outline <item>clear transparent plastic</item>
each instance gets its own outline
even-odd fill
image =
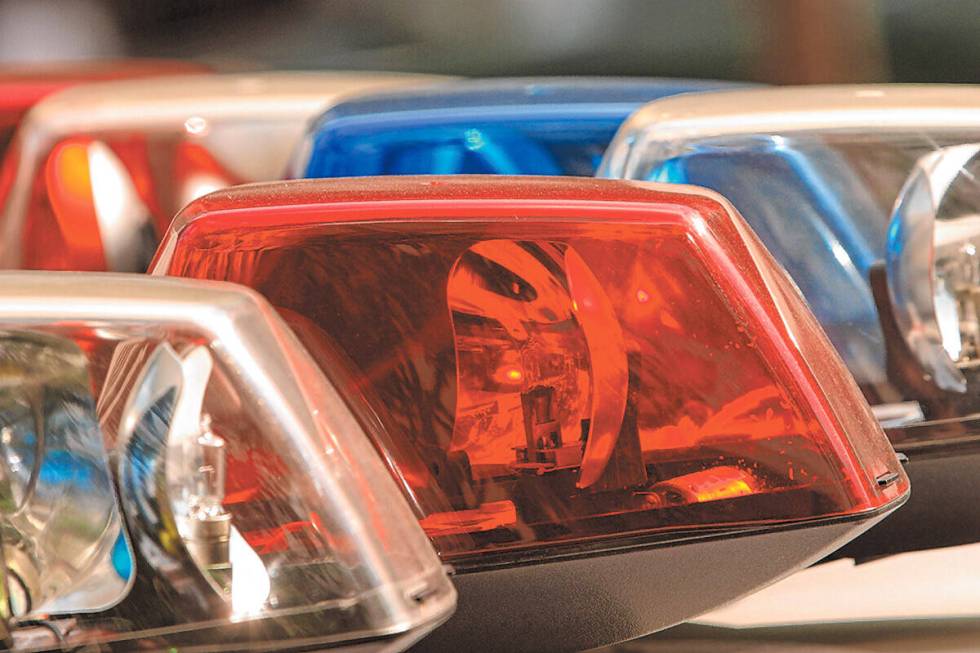
[[[6,431],[11,445],[34,443],[45,463],[36,479],[23,481],[20,493],[36,503],[71,481],[75,489],[58,495],[74,503],[50,514],[48,528],[86,535],[104,566],[76,574],[76,585],[98,572],[127,580],[105,605],[61,590],[62,605],[36,602],[10,623],[16,648],[49,647],[55,634],[70,646],[117,643],[159,647],[205,645],[211,650],[306,646],[379,637],[388,646],[406,646],[450,615],[456,596],[432,547],[367,438],[333,388],[268,305],[249,291],[222,284],[201,284],[123,275],[61,275],[54,273],[7,273],[0,275],[0,322],[7,373],[34,381],[5,386],[0,394],[0,420],[11,421],[26,410],[70,417],[72,440],[50,436],[66,431],[59,421],[33,421],[35,433]],[[56,592],[61,566],[80,563],[63,546],[44,558],[20,560],[45,538],[7,513],[0,513],[0,526],[22,540],[3,539],[5,556],[33,572],[39,588]],[[78,530],[80,513],[69,508],[110,500],[103,512],[116,516],[116,528]],[[54,382],[67,377],[76,380],[73,389],[88,413],[74,409]],[[115,545],[121,520],[129,539],[122,552]],[[34,343],[34,356],[12,355],[24,341]],[[11,585],[7,586],[32,599],[30,583]],[[49,403],[37,405],[35,386]],[[3,447],[8,464],[16,447]]]
[[[252,75],[194,75],[90,84],[63,91],[41,101],[24,119],[5,160],[0,179],[10,179],[9,192],[0,204],[0,268],[143,272],[161,235],[176,211],[191,200],[213,190],[240,183],[283,178],[291,152],[297,145],[309,120],[344,96],[362,90],[430,83],[439,77],[374,73],[271,73]]]
[[[980,91],[970,87],[916,86],[843,87],[763,89],[703,95],[697,103],[685,98],[659,100],[638,111],[623,126],[607,152],[599,175],[692,184],[713,188],[729,198],[796,283],[871,403],[893,408],[921,398],[897,381],[889,368],[890,344],[883,330],[870,276],[888,257],[889,223],[906,181],[921,158],[944,147],[980,140],[980,113],[975,108]],[[929,276],[921,276],[917,282],[928,288]],[[912,246],[924,251],[928,244],[921,240]]]
[[[886,263],[890,282],[889,287],[896,320],[909,347],[924,369],[942,390],[966,394],[980,362],[980,315],[977,311],[980,287],[980,261],[976,255],[980,242],[980,186],[978,182],[980,144],[971,143],[939,149],[922,157],[904,186],[892,217]]]

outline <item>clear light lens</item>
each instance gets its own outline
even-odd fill
[[[197,197],[235,184],[281,179],[309,120],[347,94],[370,89],[431,84],[441,77],[376,73],[271,73],[262,75],[192,75],[145,82],[132,80],[79,86],[42,100],[23,121],[15,141],[24,146],[10,148],[0,180],[0,267],[53,270],[144,272],[156,245],[178,209]],[[0,93],[0,142],[4,131],[4,99]]]
[[[936,221],[934,242],[935,254],[935,299],[937,316],[943,345],[954,362],[966,362],[980,358],[980,328],[976,302],[976,293],[980,288],[980,258],[977,254],[977,246],[980,242],[980,215],[967,215],[955,218],[941,218]],[[976,205],[980,210],[980,193],[976,193]]]
[[[930,377],[925,382],[896,361],[894,347],[905,344],[886,342],[870,280],[881,262],[894,256],[889,222],[905,183],[921,158],[943,149],[980,141],[980,122],[975,111],[975,90],[937,85],[882,85],[759,89],[667,98],[646,105],[625,122],[605,155],[599,176],[695,184],[711,188],[729,199],[793,278],[872,405],[922,401],[925,419],[948,418],[957,410],[935,400],[934,384],[942,391],[961,392],[964,381],[949,358],[971,357],[973,321],[962,293],[954,288],[959,277],[955,261],[969,253],[949,251],[950,261],[916,261],[923,272],[904,281],[919,285],[915,316],[903,308],[899,320],[915,331],[906,338],[920,359],[929,361]],[[933,232],[908,239],[911,247],[929,253]],[[964,162],[948,156],[940,165],[958,171]],[[932,187],[916,192],[930,211]],[[929,176],[946,178],[950,173],[939,167]]]
[[[12,623],[15,645],[71,627],[67,642],[74,647],[114,642],[157,647],[206,645],[216,650],[264,647],[312,646],[367,637],[397,648],[426,632],[452,612],[455,594],[434,551],[357,422],[284,325],[258,297],[226,285],[184,285],[142,276],[8,273],[0,276],[0,328],[7,328],[0,346],[0,519],[11,604],[23,620]]]
[[[968,380],[964,373],[980,361],[980,258],[977,251],[980,246],[980,190],[976,175],[980,170],[980,145],[966,144],[939,149],[924,156],[918,161],[898,197],[890,226],[887,263],[890,290],[898,322],[911,350],[940,388],[959,393],[966,392]]]
[[[85,357],[72,340],[47,335],[7,331],[0,334],[0,474],[0,530],[9,588],[16,599],[11,605],[13,617],[29,619],[55,612],[90,612],[108,609],[122,598],[129,588],[133,558],[116,497],[87,374]]]
[[[827,132],[722,136],[665,143],[647,141],[638,133],[624,168],[611,168],[617,148],[625,148],[622,131],[607,154],[606,175],[699,185],[717,190],[731,201],[793,278],[855,377],[874,404],[879,396],[893,396],[886,371],[885,344],[868,280],[871,267],[885,257],[889,215],[902,184],[918,157],[934,148],[934,140],[899,134],[880,133],[860,134]]]

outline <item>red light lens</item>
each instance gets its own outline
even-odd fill
[[[16,176],[17,167],[16,163],[19,155],[19,146],[15,138],[11,144],[7,155],[0,164],[0,211],[5,206]],[[0,125],[0,152],[6,144],[3,139],[3,127]],[[13,134],[13,128],[11,127],[9,134]]]
[[[160,234],[166,230],[172,214],[189,200],[218,188],[241,182],[223,168],[203,146],[177,139],[157,138],[153,145],[159,160],[171,161],[171,165],[158,165],[154,175],[147,136],[119,134],[108,139],[73,137],[59,142],[48,155],[43,171],[35,178],[23,234],[23,267],[31,269],[90,271],[121,270],[144,271]]]
[[[190,201],[222,187],[246,182],[279,179],[286,173],[292,153],[310,119],[348,94],[388,86],[433,83],[433,78],[375,73],[279,73],[252,75],[184,75],[167,79],[137,80],[86,85],[58,93],[35,106],[18,129],[19,157],[8,156],[5,173],[14,176],[6,198],[0,198],[0,267],[18,269],[144,272],[158,241],[175,213]],[[68,199],[55,196],[66,187],[62,182],[63,167],[51,163],[60,151],[84,144],[89,151],[80,166],[88,168],[89,191]],[[91,244],[101,244],[101,257],[92,249]],[[76,208],[61,215],[57,210],[71,206]]]
[[[207,67],[186,61],[146,60],[129,60],[89,62],[52,66],[24,64],[0,68],[0,155],[4,151],[18,124],[30,108],[46,96],[62,89],[82,83],[106,80],[160,76],[209,71]],[[0,189],[0,206],[3,199],[2,187]]]
[[[620,182],[461,178],[308,182],[237,189],[211,195],[188,207],[163,245],[155,272],[239,282],[258,289],[277,307],[328,374],[338,379],[419,511],[421,522],[443,556],[458,560],[475,554],[628,535],[650,536],[698,528],[798,521],[875,510],[903,496],[908,482],[852,381],[797,296],[773,297],[772,278],[782,275],[727,207],[707,195]],[[842,396],[828,400],[807,361],[815,356]],[[841,416],[844,405],[858,414]]]
[[[8,145],[11,141],[18,122],[19,122],[22,113],[14,111],[5,111],[0,108],[0,156],[7,149]],[[1,201],[3,196],[0,196]]]

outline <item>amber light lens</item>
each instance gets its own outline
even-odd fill
[[[807,520],[874,510],[903,496],[908,482],[853,384],[797,296],[781,297],[800,310],[787,311],[773,300],[765,275],[782,274],[762,251],[748,246],[740,220],[715,199],[636,184],[555,180],[496,180],[495,188],[477,178],[437,181],[403,178],[254,187],[215,194],[189,207],[162,248],[155,272],[234,281],[253,287],[270,299],[329,375],[338,380],[416,507],[422,524],[444,557],[457,560],[476,554],[621,536],[673,537],[686,530]],[[839,376],[845,397],[827,398],[797,345],[807,338],[808,356],[822,355],[822,372]],[[839,419],[839,411],[857,406],[857,415]]]

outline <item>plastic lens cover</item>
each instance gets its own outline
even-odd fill
[[[668,95],[736,87],[734,83],[671,79],[529,78],[525,79],[461,81],[425,89],[366,95],[338,104],[319,119],[307,137],[311,141],[294,164],[294,176],[315,178],[399,174],[497,174],[592,175],[620,123],[643,103]]]
[[[626,122],[607,152],[600,175],[695,184],[711,187],[729,198],[796,282],[872,404],[918,399],[895,385],[886,368],[886,344],[868,279],[873,265],[885,260],[889,219],[906,179],[920,158],[941,147],[977,140],[980,135],[980,115],[975,110],[976,91],[968,87],[934,86],[869,86],[769,89],[713,94],[693,103],[681,98],[653,102]]]
[[[155,250],[159,234],[165,229],[173,210],[200,194],[240,182],[236,176],[224,169],[202,145],[176,137],[168,143],[162,138],[155,139],[153,151],[169,153],[170,163],[159,177],[150,168],[150,139],[135,133],[115,135],[111,138],[72,137],[61,141],[52,150],[31,191],[32,210],[24,234],[23,267],[33,269],[98,271],[106,270],[144,271]],[[174,198],[161,197],[157,190],[163,180],[176,193]]]
[[[30,108],[46,96],[65,88],[83,83],[109,79],[117,79],[160,76],[204,71],[203,66],[184,61],[150,60],[122,60],[116,61],[91,62],[50,66],[25,64],[7,67],[0,66],[0,156],[4,155],[19,123]],[[0,206],[4,205],[6,194],[13,180],[14,170],[0,169]]]
[[[134,59],[130,60],[112,60],[55,65],[21,64],[0,67],[0,154],[4,152],[5,136],[11,135],[18,122],[31,107],[46,96],[65,88],[83,83],[103,80],[161,76],[204,71],[206,66],[184,61]]]
[[[963,144],[934,151],[920,159],[908,180],[896,205],[889,234],[887,266],[895,315],[910,349],[941,390],[965,394],[975,380],[980,343],[980,317],[977,310],[977,292],[980,287],[980,263],[977,259],[977,248],[980,243],[980,196],[977,179],[979,144]]]
[[[17,617],[56,612],[103,609],[113,605],[126,593],[132,576],[133,558],[117,504],[91,392],[85,357],[72,341],[40,333],[0,331],[0,361],[4,370],[0,401],[0,504],[0,519],[9,605],[4,607]]]
[[[53,273],[0,274],[0,359],[3,377],[0,386],[0,519],[9,603],[9,643],[19,650],[97,644],[154,647],[202,646],[212,650],[307,647],[370,639],[378,647],[406,647],[449,616],[456,596],[431,545],[357,422],[290,332],[265,302],[246,290],[227,285],[120,275],[61,275]]]
[[[41,101],[24,120],[0,174],[10,187],[5,200],[0,193],[0,266],[8,268],[144,272],[159,239],[175,212],[194,198],[231,184],[280,179],[308,121],[347,94],[370,89],[430,83],[442,77],[372,73],[270,73],[259,75],[189,75],[149,81],[135,80],[91,84],[67,90]]]
[[[729,206],[713,194],[633,183],[549,178],[381,178],[252,186],[213,194],[191,205],[177,218],[153,272],[233,281],[256,288],[272,302],[345,395],[393,469],[440,553],[462,567],[496,553],[509,560],[526,559],[534,550],[561,544],[608,548],[621,536],[668,539],[699,529],[796,522],[872,511],[902,496],[908,486],[893,453],[845,370],[797,295]]]

